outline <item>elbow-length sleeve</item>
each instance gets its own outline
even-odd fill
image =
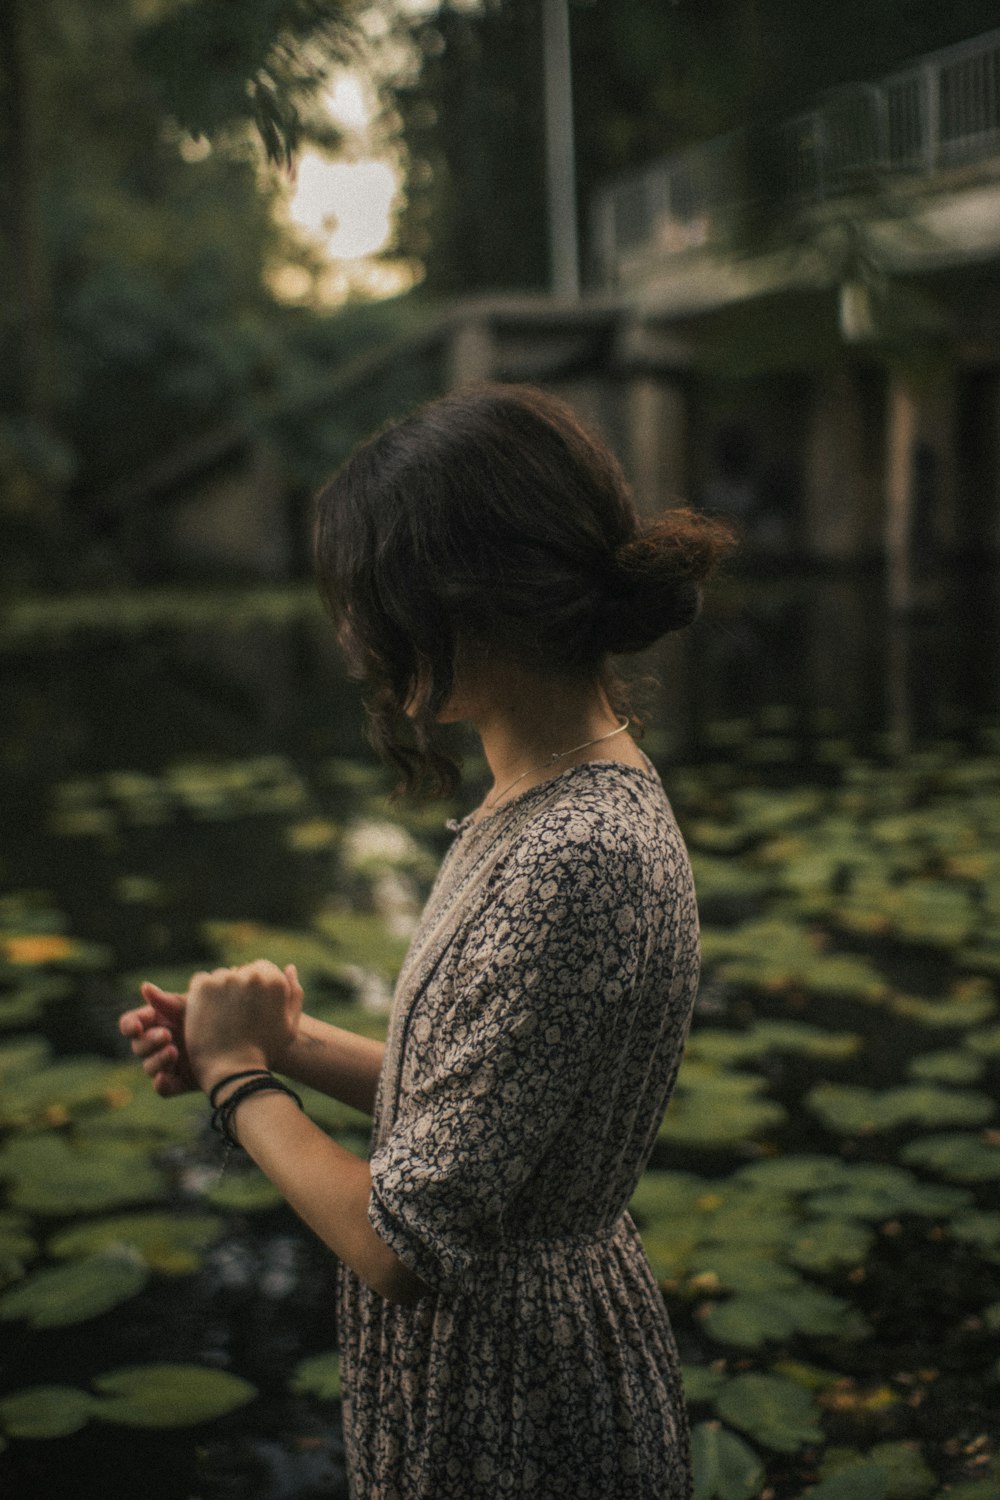
[[[569,1128],[598,1058],[616,1047],[616,1032],[641,981],[649,928],[643,906],[643,868],[634,846],[602,830],[599,823],[523,844],[495,874],[492,887],[455,960],[446,998],[429,1005],[425,992],[412,1014],[411,1029],[425,1059],[404,1091],[395,1120],[371,1158],[372,1190],[368,1214],[377,1233],[410,1269],[435,1290],[471,1287],[483,1257],[517,1226],[509,1217],[520,1189],[542,1168],[556,1138]]]

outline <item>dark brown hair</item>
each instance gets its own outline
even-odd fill
[[[618,460],[561,399],[527,386],[493,385],[458,391],[426,405],[363,443],[317,497],[315,548],[320,592],[336,624],[353,673],[369,684],[368,714],[374,747],[402,771],[402,790],[412,791],[428,780],[439,793],[454,787],[458,767],[435,743],[435,718],[452,691],[456,644],[471,640],[536,671],[601,677],[608,654],[637,652],[694,620],[700,607],[700,583],[734,544],[727,526],[687,509],[672,509],[653,520],[640,520]]]

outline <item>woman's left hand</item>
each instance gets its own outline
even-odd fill
[[[184,1035],[190,1067],[201,1088],[207,1091],[223,1075],[248,1068],[269,1067],[287,1048],[296,1035],[302,1008],[302,993],[292,968],[283,971],[266,959],[248,965],[194,974],[189,987],[184,1022]]]

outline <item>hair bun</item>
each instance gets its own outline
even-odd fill
[[[607,651],[625,653],[643,650],[668,633],[690,626],[700,611],[702,596],[700,584],[714,569],[721,557],[733,549],[735,539],[727,526],[690,509],[674,509],[653,520],[642,522],[637,535],[619,546],[614,553],[613,569],[603,611],[603,635]]]

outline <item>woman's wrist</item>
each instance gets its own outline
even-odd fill
[[[247,1048],[240,1051],[192,1062],[192,1069],[200,1089],[207,1095],[227,1078],[235,1074],[253,1070],[268,1070],[268,1062],[260,1048]]]

